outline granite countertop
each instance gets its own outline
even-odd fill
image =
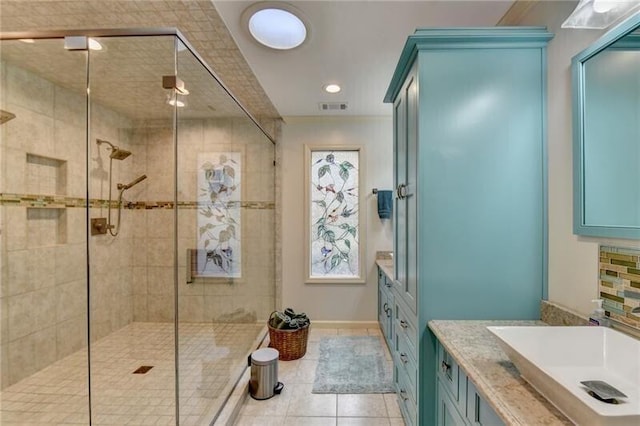
[[[377,260],[376,258],[376,263],[389,279],[393,279],[393,272],[394,262],[392,258],[378,258]]]
[[[572,425],[572,423],[532,387],[521,378],[517,370],[499,346],[495,338],[485,327],[490,326],[506,326],[547,325],[540,321],[508,321],[432,320],[427,324],[449,353],[453,356],[487,402],[507,425],[521,425],[525,426],[544,425]]]

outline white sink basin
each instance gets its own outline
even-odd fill
[[[576,424],[583,426],[640,426],[640,341],[614,330],[603,327],[594,327],[514,326],[512,327],[487,327],[498,339],[501,347],[519,371],[522,377]],[[617,405],[602,402],[589,395],[586,388],[581,381],[602,380],[625,394],[628,398],[620,398]]]

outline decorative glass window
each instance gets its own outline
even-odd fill
[[[305,193],[306,215],[306,282],[365,283],[363,255],[364,239],[364,228],[361,224],[363,204],[360,199],[361,167],[360,157],[363,149],[356,147],[306,147],[306,188]]]
[[[197,249],[194,254],[191,275],[195,277],[240,278],[242,274],[241,220],[242,182],[242,152],[226,151],[225,152],[198,153],[198,172],[197,176],[198,194],[198,212],[197,216],[198,236]]]

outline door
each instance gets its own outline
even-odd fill
[[[416,182],[418,161],[417,157],[418,123],[418,95],[417,68],[415,64],[410,72],[394,106],[395,140],[394,176],[396,189],[395,200],[395,255],[394,284],[398,294],[412,310],[413,314],[417,314],[417,211]]]

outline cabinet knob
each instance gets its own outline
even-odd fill
[[[408,323],[406,321],[402,320],[400,320],[400,323],[401,327],[406,329],[408,327]]]
[[[443,360],[441,364],[441,368],[444,373],[448,373],[451,369],[451,365],[447,363]]]
[[[408,358],[406,353],[401,353],[400,356],[401,361],[406,364],[408,362]]]
[[[400,396],[404,401],[408,400],[408,396],[406,390],[402,389],[400,389]]]

